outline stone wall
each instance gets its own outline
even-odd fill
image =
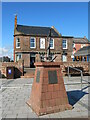
[[[15,52],[46,52],[48,43],[47,42],[47,37],[42,37],[44,38],[45,38],[45,49],[41,49],[40,46],[40,39],[41,37],[35,37],[36,41],[36,47],[34,48],[30,48],[30,40],[31,36],[15,36],[14,39],[14,48]],[[61,50],[62,42],[62,38],[53,38],[54,40],[54,49],[50,50],[53,52],[57,52]],[[19,38],[20,40],[20,48],[16,48],[16,38]]]
[[[83,75],[90,75],[90,62],[78,62],[77,60],[76,62],[63,62],[63,64],[61,65],[61,62],[60,65],[61,65],[62,71],[64,77],[65,76],[68,75],[68,66],[71,66],[75,68],[77,68],[83,71]],[[29,68],[29,70],[30,72],[26,72],[26,75],[24,76],[24,79],[25,77],[34,77],[35,71],[33,71],[32,69]],[[70,69],[70,74],[72,74],[73,77],[75,75],[76,76],[76,75],[80,75],[80,72],[76,71],[76,70]],[[36,60],[36,62],[40,62],[40,61]],[[58,59],[57,59],[58,62]],[[38,56],[37,56],[38,57]],[[32,75],[33,74],[33,75]],[[27,75],[27,76],[26,76]]]
[[[83,62],[85,61],[81,62],[78,61],[74,62],[63,62],[63,65],[61,65],[63,76],[66,76],[68,73],[68,66],[71,66],[75,68],[81,69],[83,71],[83,75],[90,75],[90,62],[85,62],[87,61]],[[15,66],[15,78],[19,77],[23,75],[23,62],[24,61],[20,60],[17,62],[8,62],[0,63],[0,77],[1,75],[1,74],[6,77],[6,67],[11,66]],[[75,71],[77,70],[70,69],[70,74],[77,75],[75,74],[80,74],[80,72]]]
[[[2,76],[2,77],[6,77],[6,68],[9,67],[14,66],[15,67],[14,71],[15,75],[14,73],[15,77],[16,78],[20,78],[18,77],[22,76],[24,71],[23,70],[23,60],[19,60],[18,62],[4,62],[0,63],[0,72]]]
[[[24,63],[25,67],[30,67],[30,54],[33,53],[38,54],[40,51],[40,53],[44,53],[46,52],[48,43],[47,42],[47,37],[42,37],[44,38],[45,38],[45,49],[41,49],[40,46],[40,39],[41,37],[35,37],[36,41],[36,47],[34,48],[30,48],[30,37],[32,36],[15,36],[14,39],[14,62],[15,60],[15,54],[20,53],[22,54],[22,59],[24,59]],[[52,53],[56,56],[58,57],[54,60],[57,62],[61,62],[62,60],[62,56],[65,52],[67,55],[67,59],[68,61],[72,61],[71,54],[72,56],[72,50],[73,38],[67,38],[69,37],[65,38],[67,37],[63,38],[65,37],[61,38],[53,38],[54,40],[54,49],[51,49],[51,53]],[[67,49],[63,49],[62,46],[62,41],[63,39],[67,40]],[[20,40],[20,48],[16,48],[16,38],[19,38]]]
[[[2,65],[1,61],[0,63],[0,79],[2,76],[1,71]]]
[[[68,74],[68,66],[70,66],[74,68],[78,68],[78,69],[82,70],[84,76],[85,75],[90,75],[90,62],[85,62],[87,61],[83,62],[85,61],[81,62],[78,61],[74,62],[76,61],[72,62],[63,62],[62,68],[63,76],[67,75]],[[70,70],[70,74],[74,74],[72,75],[77,74],[77,75],[81,73],[77,71],[72,69],[69,69]]]

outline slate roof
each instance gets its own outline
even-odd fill
[[[73,42],[75,43],[79,43],[83,44],[90,43],[90,41],[86,38],[74,38]]]
[[[90,55],[90,46],[86,46],[77,51],[74,55],[77,56]]]
[[[34,35],[41,36],[47,36],[49,32],[50,28],[51,27],[43,27],[31,26],[19,25],[18,24],[16,29],[18,33],[19,31],[21,34],[28,35],[33,35],[36,36]],[[52,27],[51,29],[51,36],[54,37],[59,37],[60,36]],[[15,33],[15,35],[16,35],[16,34]]]

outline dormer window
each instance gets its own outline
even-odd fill
[[[67,49],[67,40],[63,39],[62,43],[62,47],[63,49]]]
[[[30,40],[30,48],[36,48],[36,39],[33,37],[31,37]]]
[[[20,39],[18,38],[16,38],[16,48],[20,48]]]

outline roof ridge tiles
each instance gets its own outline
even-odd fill
[[[32,26],[26,25],[17,24],[17,26],[29,27],[35,27],[39,28],[37,27],[42,28],[51,28],[53,27],[45,26],[38,26],[32,25],[34,26],[30,25]]]

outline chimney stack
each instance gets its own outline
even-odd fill
[[[15,24],[14,28],[16,29],[17,25],[17,15],[15,15]]]

